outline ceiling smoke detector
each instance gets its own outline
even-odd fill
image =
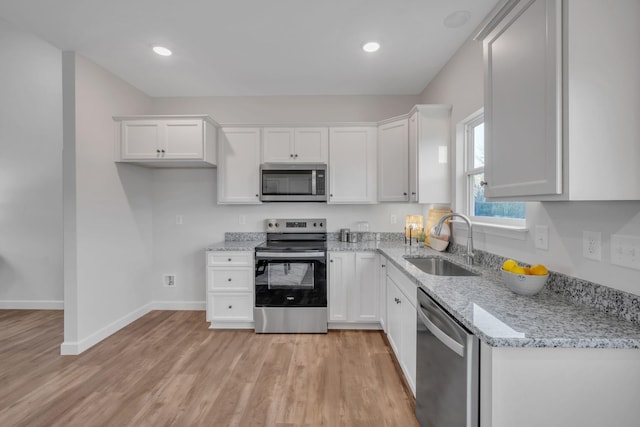
[[[471,16],[471,12],[467,10],[459,10],[451,13],[445,17],[443,23],[445,27],[450,28],[458,28],[462,26],[468,22]]]

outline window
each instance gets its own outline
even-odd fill
[[[487,202],[484,194],[484,167],[485,163],[484,156],[484,116],[482,110],[469,118],[464,123],[464,140],[465,162],[464,160],[466,210],[468,215],[478,222],[492,223],[515,226],[524,226],[525,212],[525,202]]]

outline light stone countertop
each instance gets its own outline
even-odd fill
[[[327,241],[328,252],[337,251],[375,251],[381,253],[414,283],[432,297],[447,311],[482,341],[493,347],[588,348],[613,348],[640,349],[640,325],[620,319],[593,308],[574,304],[549,289],[550,283],[536,296],[520,296],[507,289],[498,271],[477,265],[470,268],[480,276],[437,276],[424,273],[404,258],[434,255],[442,257],[467,268],[460,256],[396,242],[371,242],[347,243]],[[223,242],[210,246],[206,250],[253,250],[261,241]]]

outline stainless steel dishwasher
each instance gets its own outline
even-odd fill
[[[479,340],[455,320],[430,297],[422,289],[418,288],[417,323],[416,404],[416,417],[422,427],[454,427],[458,426],[475,427],[479,425]]]

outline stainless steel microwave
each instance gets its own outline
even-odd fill
[[[265,163],[260,166],[261,187],[260,196],[261,201],[266,202],[327,202],[327,164]]]

